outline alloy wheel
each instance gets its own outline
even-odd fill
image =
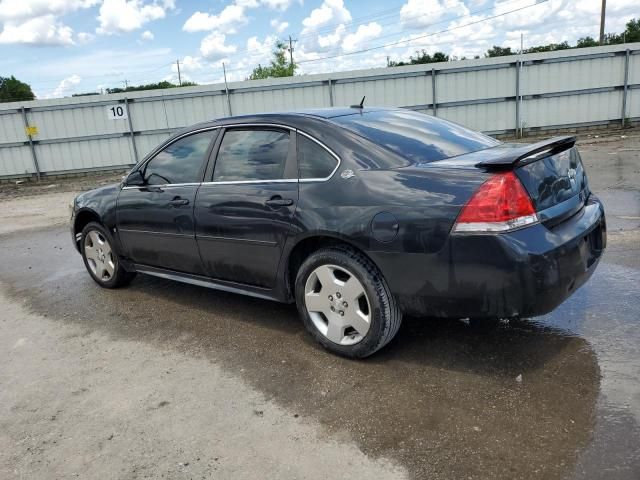
[[[314,325],[329,341],[341,345],[354,345],[361,341],[367,334],[371,325],[371,312],[370,303],[364,287],[354,274],[342,267],[334,265],[321,265],[312,271],[305,284],[305,306]]]
[[[108,241],[102,233],[96,230],[92,230],[86,234],[84,242],[84,254],[90,269],[96,278],[103,282],[107,282],[112,279],[115,272],[115,261],[112,249]]]

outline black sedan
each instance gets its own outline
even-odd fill
[[[366,357],[387,344],[398,331],[403,315],[467,318],[532,316],[545,314],[560,304],[591,276],[606,245],[604,206],[592,193],[573,137],[560,137],[534,144],[507,144],[444,120],[402,109],[364,108],[338,108],[289,113],[265,114],[228,118],[195,125],[169,138],[132,169],[122,183],[83,193],[73,202],[71,224],[73,240],[92,278],[101,286],[111,288],[127,284],[137,272],[282,302],[296,302],[305,327],[325,347],[344,356]]]

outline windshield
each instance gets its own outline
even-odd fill
[[[393,151],[416,163],[425,163],[449,158],[499,145],[499,141],[481,133],[473,131],[451,122],[408,110],[379,110],[331,118],[332,121],[359,134],[364,137]]]

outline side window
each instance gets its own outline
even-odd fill
[[[238,129],[226,130],[220,146],[216,161],[213,180],[216,181],[276,180],[284,178],[284,174],[289,147],[289,132],[276,130]]]
[[[176,141],[160,152],[146,164],[143,174],[146,183],[152,185],[187,183],[195,183],[200,181],[200,170],[210,143],[217,131],[213,130],[191,135]]]
[[[300,179],[322,179],[328,177],[336,167],[338,162],[336,158],[316,142],[302,135],[298,135],[298,166]]]

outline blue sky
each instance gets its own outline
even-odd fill
[[[567,40],[573,43],[579,37],[598,34],[600,0],[221,0],[199,1],[175,0],[0,0],[0,75],[13,75],[31,84],[38,98],[58,97],[122,85],[125,79],[134,84],[176,79],[175,62],[180,59],[184,78],[201,83],[216,83],[222,79],[222,62],[226,63],[230,81],[244,79],[258,63],[268,62],[274,41],[292,36],[295,40],[294,55],[300,62],[300,74],[386,66],[386,58],[403,59],[419,48],[432,52],[441,50],[459,57],[481,54],[493,45],[518,47],[523,32],[525,46]],[[626,21],[640,15],[637,0],[608,0],[607,31],[621,31]],[[381,47],[364,53],[357,53],[370,47]]]

